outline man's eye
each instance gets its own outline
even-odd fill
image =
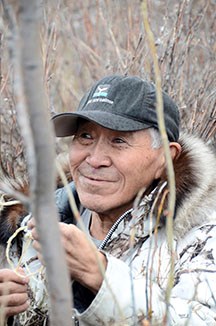
[[[89,133],[85,132],[84,132],[80,134],[79,133],[78,137],[84,139],[92,139],[92,137]]]
[[[123,144],[127,142],[122,138],[118,137],[117,137],[113,139],[113,142],[117,144]]]
[[[90,134],[86,132],[80,132],[82,133],[77,133],[74,138],[74,140],[79,142],[79,143],[84,145],[89,144],[92,140],[93,139],[91,135],[92,134]]]

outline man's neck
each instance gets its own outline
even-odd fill
[[[112,220],[104,218],[99,217],[99,216],[97,213],[93,212],[92,215],[90,228],[90,232],[91,236],[99,240],[103,240],[109,231],[113,224],[114,224]]]
[[[94,212],[92,212],[92,216],[91,220],[90,231],[91,236],[99,240],[103,240],[106,236],[109,231],[113,225],[125,211],[126,211],[131,207],[129,207],[123,211],[120,211],[116,214],[101,214]]]

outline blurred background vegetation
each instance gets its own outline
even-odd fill
[[[140,0],[86,0],[82,1],[68,0],[42,0],[41,4],[43,13],[41,28],[41,53],[44,66],[44,84],[48,104],[47,109],[51,112],[74,111],[80,99],[84,92],[91,86],[92,82],[108,74],[118,73],[139,76],[154,81],[153,61],[151,56],[143,23],[143,14]],[[175,100],[179,106],[182,119],[182,130],[187,130],[191,133],[196,133],[216,148],[216,47],[216,0],[149,0],[148,7],[149,23],[154,34],[161,74],[163,87]],[[13,177],[18,173],[25,174],[26,168],[22,141],[16,119],[16,105],[14,96],[13,69],[9,54],[10,29],[1,2],[0,33],[0,155],[1,174],[7,174]],[[67,151],[67,141],[57,141],[57,153]],[[5,1],[8,8],[12,7],[16,9],[16,0]],[[19,11],[15,15],[19,20]]]

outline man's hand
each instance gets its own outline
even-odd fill
[[[29,280],[27,277],[23,277],[19,276],[13,271],[9,269],[0,269],[0,305],[3,310],[4,315],[6,318],[20,313],[25,311],[29,306],[27,290],[27,287]],[[17,273],[25,275],[24,271],[20,267]]]
[[[95,246],[87,239],[85,234],[79,229],[75,225],[62,223],[59,223],[62,244],[66,254],[66,260],[71,278],[72,279],[77,281],[95,293],[98,291],[103,281],[103,278],[99,265],[100,264],[104,270],[107,264],[106,256],[99,252]],[[31,229],[34,240],[33,243],[33,247],[37,250],[38,254],[38,258],[43,262],[43,258],[41,252],[41,246],[39,242],[38,235],[35,226],[35,222],[32,218],[28,223],[28,227]]]
[[[89,241],[84,233],[74,225],[70,225],[63,223],[59,223],[63,246],[65,250],[66,254],[66,259],[68,266],[70,272],[71,278],[79,282],[90,289],[95,293],[98,291],[103,281],[103,277],[100,270],[99,263],[105,271],[107,263],[106,257],[102,253],[98,252],[97,248]]]

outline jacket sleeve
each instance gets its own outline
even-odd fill
[[[107,253],[108,264],[104,281],[98,293],[88,308],[82,313],[76,312],[77,316],[80,320],[81,325],[106,325],[126,323],[128,325],[134,325],[145,318],[149,312],[147,298],[151,303],[151,312],[152,324],[157,324],[162,325],[167,315],[167,325],[183,325],[187,324],[195,326],[199,326],[214,325],[216,320],[215,296],[216,290],[216,284],[215,280],[216,274],[215,262],[216,256],[216,227],[213,227],[211,231],[202,240],[203,230],[198,232],[194,241],[185,242],[187,249],[182,251],[182,255],[177,262],[175,273],[175,282],[169,302],[167,314],[166,295],[166,287],[161,286],[163,275],[158,278],[160,271],[154,270],[154,276],[151,280],[151,285],[148,286],[146,278],[140,270],[145,268],[140,264],[138,270],[136,263],[134,268],[130,268],[128,264],[108,254]]]

